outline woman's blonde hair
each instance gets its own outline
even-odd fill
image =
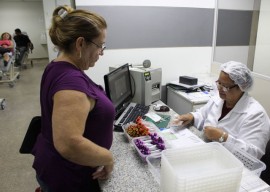
[[[71,53],[72,49],[72,46],[78,37],[82,37],[88,42],[89,42],[98,37],[99,37],[103,30],[107,28],[106,20],[101,16],[95,13],[89,11],[83,10],[76,10],[66,5],[60,6],[55,9],[53,13],[52,22],[51,26],[49,30],[49,33],[51,40],[55,46],[57,46],[59,50],[64,52]]]

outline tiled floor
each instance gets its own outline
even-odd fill
[[[0,83],[0,98],[6,98],[6,107],[4,110],[0,110],[0,192],[34,192],[38,185],[35,179],[35,172],[32,167],[33,157],[32,155],[23,155],[19,153],[19,149],[30,121],[33,116],[40,114],[39,99],[39,86],[42,73],[48,61],[47,59],[43,60],[35,60],[33,63],[33,67],[30,66],[26,69],[20,70],[20,78],[15,83],[13,88],[10,87],[8,83]]]

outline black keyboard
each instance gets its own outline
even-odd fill
[[[143,105],[139,104],[131,103],[130,105],[117,120],[115,124],[115,128],[120,131],[122,130],[122,126],[126,124],[131,122],[135,122],[135,121],[139,116],[143,117],[149,111],[150,107],[148,106]]]
[[[136,105],[133,109],[133,111],[132,109],[124,122],[124,124],[131,122],[134,122],[139,116],[143,117],[147,112],[148,114],[149,108],[149,106],[139,105],[141,104],[136,104]]]

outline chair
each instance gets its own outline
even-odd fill
[[[37,116],[33,117],[29,125],[26,133],[21,146],[19,150],[20,153],[23,154],[31,154],[31,152],[35,144],[37,138],[41,130],[41,116]],[[37,187],[35,190],[35,192],[42,192],[42,191],[41,187]]]
[[[36,188],[35,192],[42,192],[42,191],[41,187],[37,187],[39,188]]]
[[[26,133],[19,151],[22,154],[31,154],[31,152],[36,142],[38,136],[41,131],[41,116],[37,116],[33,117],[30,123]]]
[[[10,58],[6,66],[4,63],[3,58],[0,54],[0,83],[9,83],[9,86],[12,87],[14,86],[16,80],[20,78],[19,72],[15,72],[14,65],[14,56],[10,56]]]
[[[269,185],[270,185],[270,141],[268,141],[266,148],[265,154],[264,155],[261,159],[261,161],[265,163],[266,167],[266,170],[262,171],[261,176],[260,174],[260,178],[264,181]]]

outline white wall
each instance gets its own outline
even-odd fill
[[[270,1],[268,0],[262,0],[261,2],[261,6],[259,20],[257,36],[257,41],[256,45],[254,62],[253,71],[260,74],[263,74],[270,77],[270,26]]]
[[[105,5],[108,6],[152,6],[171,7],[189,7],[208,8],[213,8],[215,4],[215,0],[165,0],[167,1],[161,0],[146,0],[148,1],[142,0],[113,0],[115,1],[107,0],[93,0],[89,1],[83,0],[75,0],[76,4],[76,6],[92,6],[90,5],[101,6]]]
[[[109,66],[118,66],[122,64],[129,63],[137,64],[142,63],[145,59],[149,59],[151,62],[153,67],[162,67],[162,84],[164,85],[173,80],[177,80],[180,75],[189,75],[192,73],[208,73],[210,72],[212,57],[212,46],[210,47],[200,47],[158,48],[134,49],[124,49],[105,50],[104,55],[97,63],[95,67],[90,69],[86,72],[93,80],[99,84],[104,85],[103,78],[104,74],[109,71]],[[159,0],[150,0],[146,1],[140,0],[118,0],[114,1],[104,0],[94,0],[92,1],[76,0],[76,6],[124,6],[140,6],[183,7],[210,8],[215,8],[215,0],[169,0],[165,1]]]
[[[211,56],[212,48],[210,47],[192,47],[188,48],[166,48],[144,49],[136,49],[114,50],[105,50],[103,55],[96,64],[94,68],[91,68],[85,73],[89,76],[98,84],[104,85],[103,78],[105,73],[109,72],[109,66],[118,66],[127,63],[138,64],[142,63],[146,59],[150,59],[152,67],[162,67],[162,84],[164,85],[169,82],[178,79],[180,75],[189,75],[192,73],[209,73],[210,71]]]
[[[253,88],[250,92],[250,95],[260,102],[267,112],[270,117],[270,104],[269,100],[270,96],[270,58],[270,21],[270,0],[261,0],[261,8],[259,5],[259,1],[253,0],[237,0],[239,1],[231,0],[218,0],[218,7],[222,9],[250,10],[259,10],[260,8],[259,22],[255,52],[253,70],[254,84]],[[216,48],[215,59],[211,67],[211,73],[215,74],[219,73],[220,68],[220,63],[224,62],[228,59],[225,58],[232,58],[229,60],[234,60],[242,62],[248,64],[248,50],[254,47],[249,47],[244,46],[236,47],[226,46],[228,47],[220,47]],[[268,74],[266,76],[261,74]]]
[[[248,63],[249,50],[249,46],[219,46],[215,47],[215,54],[214,61],[221,63],[227,62],[230,61],[237,61],[246,64]]]
[[[217,48],[214,44],[214,59],[215,63],[222,63],[227,62],[231,60],[233,60],[241,62],[245,64],[248,64],[248,59],[250,46],[217,46]],[[246,10],[258,10],[259,8],[257,4],[256,0],[217,0],[217,7],[218,9],[241,10],[245,11]]]
[[[243,10],[253,10],[254,6],[254,1],[257,1],[255,0],[218,0],[218,7],[221,9],[226,9]]]
[[[270,89],[269,91],[270,85],[270,77],[264,76],[260,74],[254,73],[253,71],[254,80],[254,84],[253,88],[250,93],[256,100],[258,100],[265,109],[267,111],[269,118],[270,116],[270,104],[269,100],[270,96]]]
[[[270,89],[269,91],[270,85],[270,77],[266,76],[253,72],[252,72],[254,79],[254,84],[252,88],[249,93],[249,94],[257,100],[265,109],[269,117],[270,117],[270,104],[269,100],[270,96]],[[220,71],[220,63],[213,63],[212,65],[211,74],[216,75],[218,75]]]
[[[26,31],[34,45],[34,49],[32,54],[29,54],[29,58],[48,58],[48,52],[47,45],[41,44],[41,36],[45,31],[45,27],[42,2],[30,2],[24,1],[20,2],[4,1],[0,1],[0,22],[1,26],[0,29],[0,35],[4,32],[8,32],[13,35],[16,28],[20,28],[22,31]]]
[[[264,106],[267,111],[269,116],[270,116],[270,104],[269,100],[270,96],[270,89],[269,91],[270,85],[270,35],[269,37],[270,31],[270,1],[268,0],[261,0],[261,5],[259,19],[256,48],[255,50],[254,63],[253,69],[254,73],[255,81],[254,89],[252,91],[252,95]]]
[[[45,22],[44,24],[46,29],[47,42],[48,48],[48,56],[50,61],[57,57],[58,50],[57,50],[51,41],[49,36],[48,31],[50,27],[51,23],[52,14],[55,8],[60,5],[69,5],[73,7],[73,0],[43,0],[43,6],[44,12],[43,10]]]

